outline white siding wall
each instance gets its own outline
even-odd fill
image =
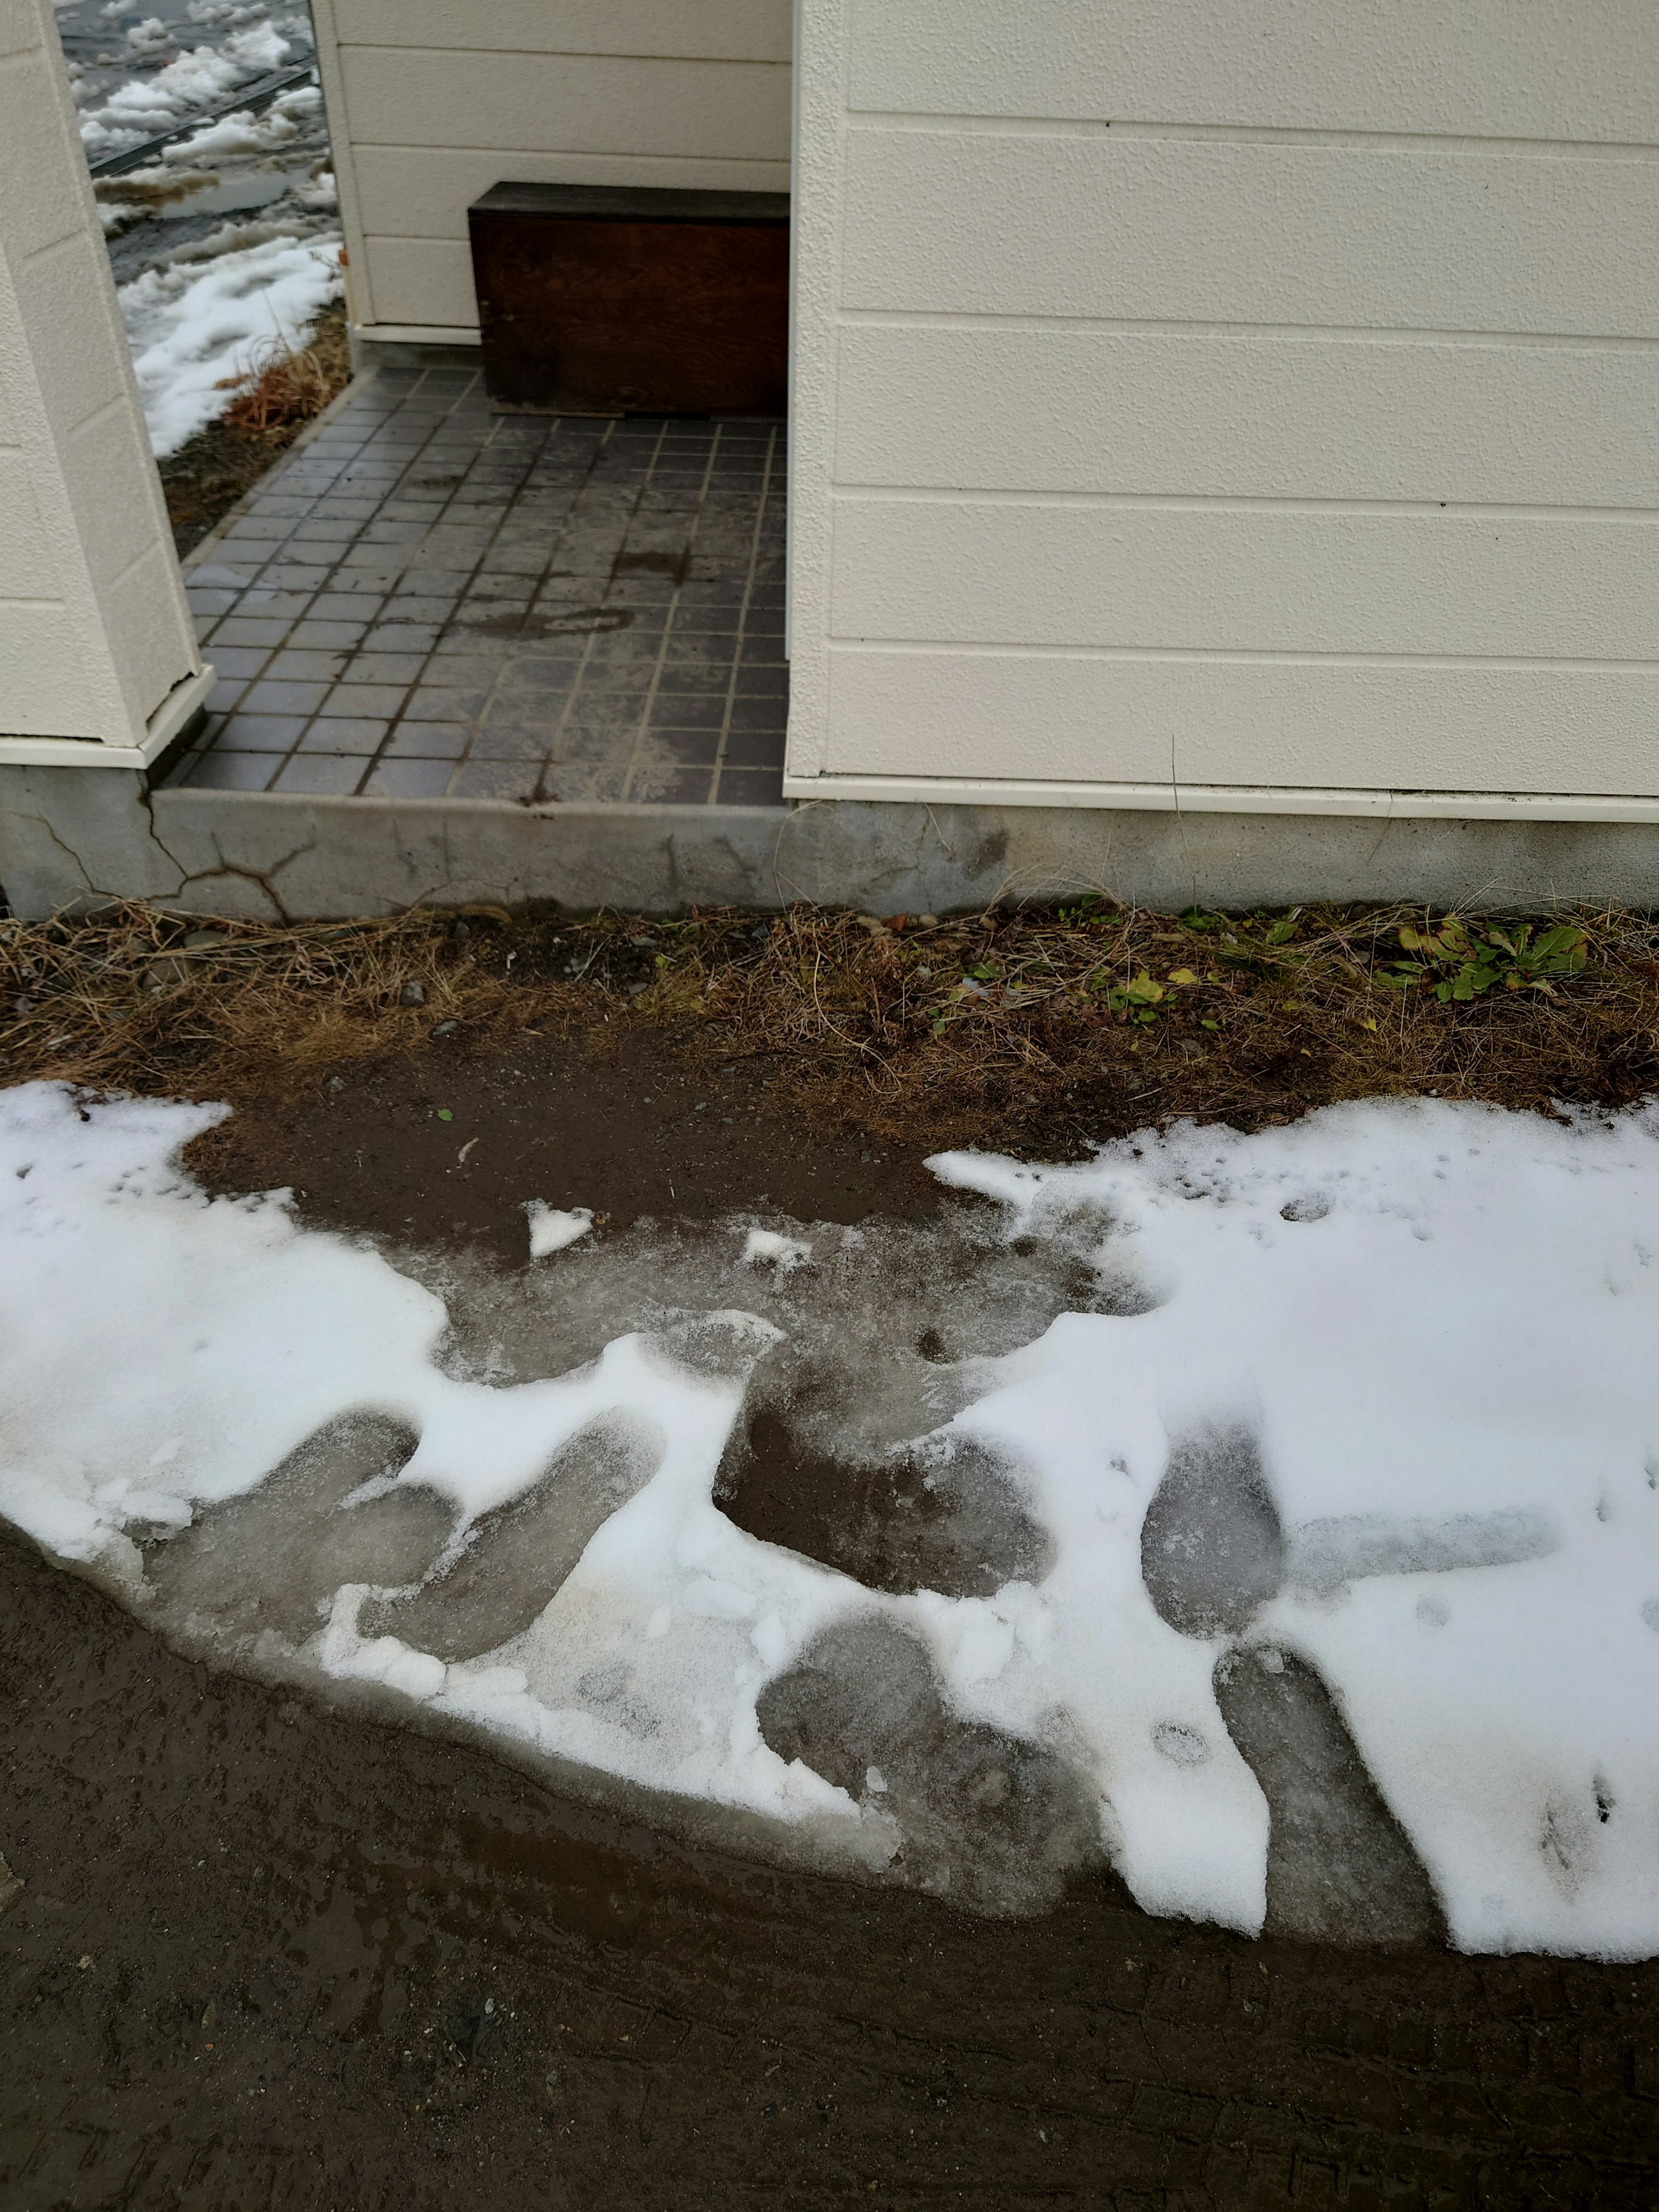
[[[501,180],[787,191],[790,154],[791,0],[316,0],[314,10],[348,238],[350,309],[358,326],[475,335],[477,319],[467,235],[466,207]]]
[[[1138,803],[1464,808],[1455,793],[1659,802],[1659,16],[1648,0],[801,0],[790,772],[796,795],[915,791]]]
[[[16,739],[94,738],[121,748],[143,745],[150,716],[201,664],[137,397],[49,0],[0,0],[0,763],[24,757]]]

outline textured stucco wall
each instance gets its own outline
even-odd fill
[[[201,664],[136,389],[49,0],[0,0],[0,759],[7,739],[90,738],[124,747],[142,744],[149,718]]]
[[[1372,805],[1397,793],[1406,811],[1468,812],[1473,794],[1510,794],[1544,814],[1564,795],[1659,810],[1659,16],[1644,0],[1117,0],[1108,9],[1064,0],[800,0],[791,793],[1141,805]]]
[[[465,214],[469,203],[501,180],[783,191],[789,185],[791,0],[315,0],[314,15],[348,240],[352,319],[361,328],[453,338],[477,328]]]

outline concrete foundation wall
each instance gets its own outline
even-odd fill
[[[1659,824],[1408,820],[842,802],[778,809],[571,805],[541,808],[452,800],[374,802],[149,787],[135,771],[0,768],[0,884],[14,911],[30,919],[136,896],[188,914],[300,920],[389,914],[415,905],[553,902],[578,911],[605,906],[664,915],[725,902],[764,910],[805,900],[884,913],[968,910],[1091,890],[1155,909],[1407,900],[1492,911],[1607,899],[1659,908]]]
[[[791,0],[502,0],[460,7],[441,0],[315,0],[313,12],[349,250],[348,283],[353,324],[367,334],[463,336],[478,327],[465,216],[469,204],[501,180],[777,191],[789,188]]]
[[[0,752],[8,739],[85,739],[125,747],[143,744],[149,720],[172,691],[202,666],[151,455],[49,0],[0,0]]]
[[[1249,810],[1364,793],[1436,797],[1454,815],[1474,795],[1651,800],[1658,796],[1659,302],[1648,274],[1659,222],[1659,17],[1641,0],[1467,2],[1127,0],[1104,9],[1064,0],[801,0],[790,781],[792,794],[998,800],[1000,786],[1052,784],[1096,805],[1176,805],[1182,793]]]

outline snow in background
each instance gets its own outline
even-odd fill
[[[253,244],[236,244],[147,272],[120,289],[120,301],[154,451],[164,458],[223,411],[230,396],[225,384],[279,351],[299,344],[321,310],[341,293],[337,248],[280,234]],[[231,234],[240,238],[256,227],[246,224]]]
[[[314,84],[292,87],[258,112],[233,109],[167,146],[142,167],[94,183],[155,452],[165,457],[227,408],[234,380],[281,344],[301,338],[320,310],[342,296],[337,204],[320,92]],[[310,19],[233,0],[165,0],[143,10],[106,0],[58,0],[56,13],[89,161],[129,151],[313,55]]]
[[[972,1391],[935,1440],[945,1451],[974,1440],[1020,1470],[1030,1512],[1054,1542],[1052,1567],[981,1598],[878,1591],[739,1529],[714,1503],[714,1480],[748,1381],[780,1347],[779,1328],[743,1310],[763,1271],[812,1269],[815,1230],[756,1241],[752,1219],[730,1224],[698,1357],[650,1330],[617,1335],[596,1362],[511,1386],[454,1370],[442,1300],[368,1245],[297,1227],[286,1196],[209,1200],[178,1164],[180,1146],[227,1109],[124,1100],[82,1106],[54,1085],[0,1096],[0,1511],[52,1553],[148,1603],[147,1542],[243,1495],[330,1420],[372,1411],[419,1437],[408,1464],[362,1492],[447,1500],[450,1562],[482,1517],[529,1493],[596,1423],[624,1424],[641,1473],[531,1626],[463,1664],[375,1630],[374,1606],[399,1590],[345,1577],[300,1649],[264,1655],[483,1729],[499,1744],[748,1815],[878,1870],[899,1843],[878,1775],[861,1800],[763,1740],[757,1701],[827,1628],[874,1619],[923,1642],[955,1716],[1062,1752],[1097,1804],[1101,1839],[1144,1907],[1258,1930],[1266,1911],[1268,1805],[1217,1707],[1216,1668],[1230,1650],[1318,1671],[1429,1876],[1457,1945],[1639,1958],[1659,1945],[1659,1118],[1650,1110],[1564,1122],[1430,1101],[1352,1104],[1254,1135],[1182,1127],[1108,1146],[1088,1165],[1044,1169],[962,1153],[933,1163],[943,1183],[994,1199],[1011,1250],[1090,1237],[1116,1310],[1063,1312],[1036,1341],[975,1367]],[[1229,1630],[1172,1626],[1142,1574],[1146,1515],[1194,1438],[1248,1436],[1284,1532],[1284,1566]],[[534,1269],[591,1265],[592,1234]]]

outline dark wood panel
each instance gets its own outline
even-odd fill
[[[590,414],[782,415],[787,409],[789,278],[787,204],[785,196],[498,185],[469,211],[488,392],[501,408]]]

